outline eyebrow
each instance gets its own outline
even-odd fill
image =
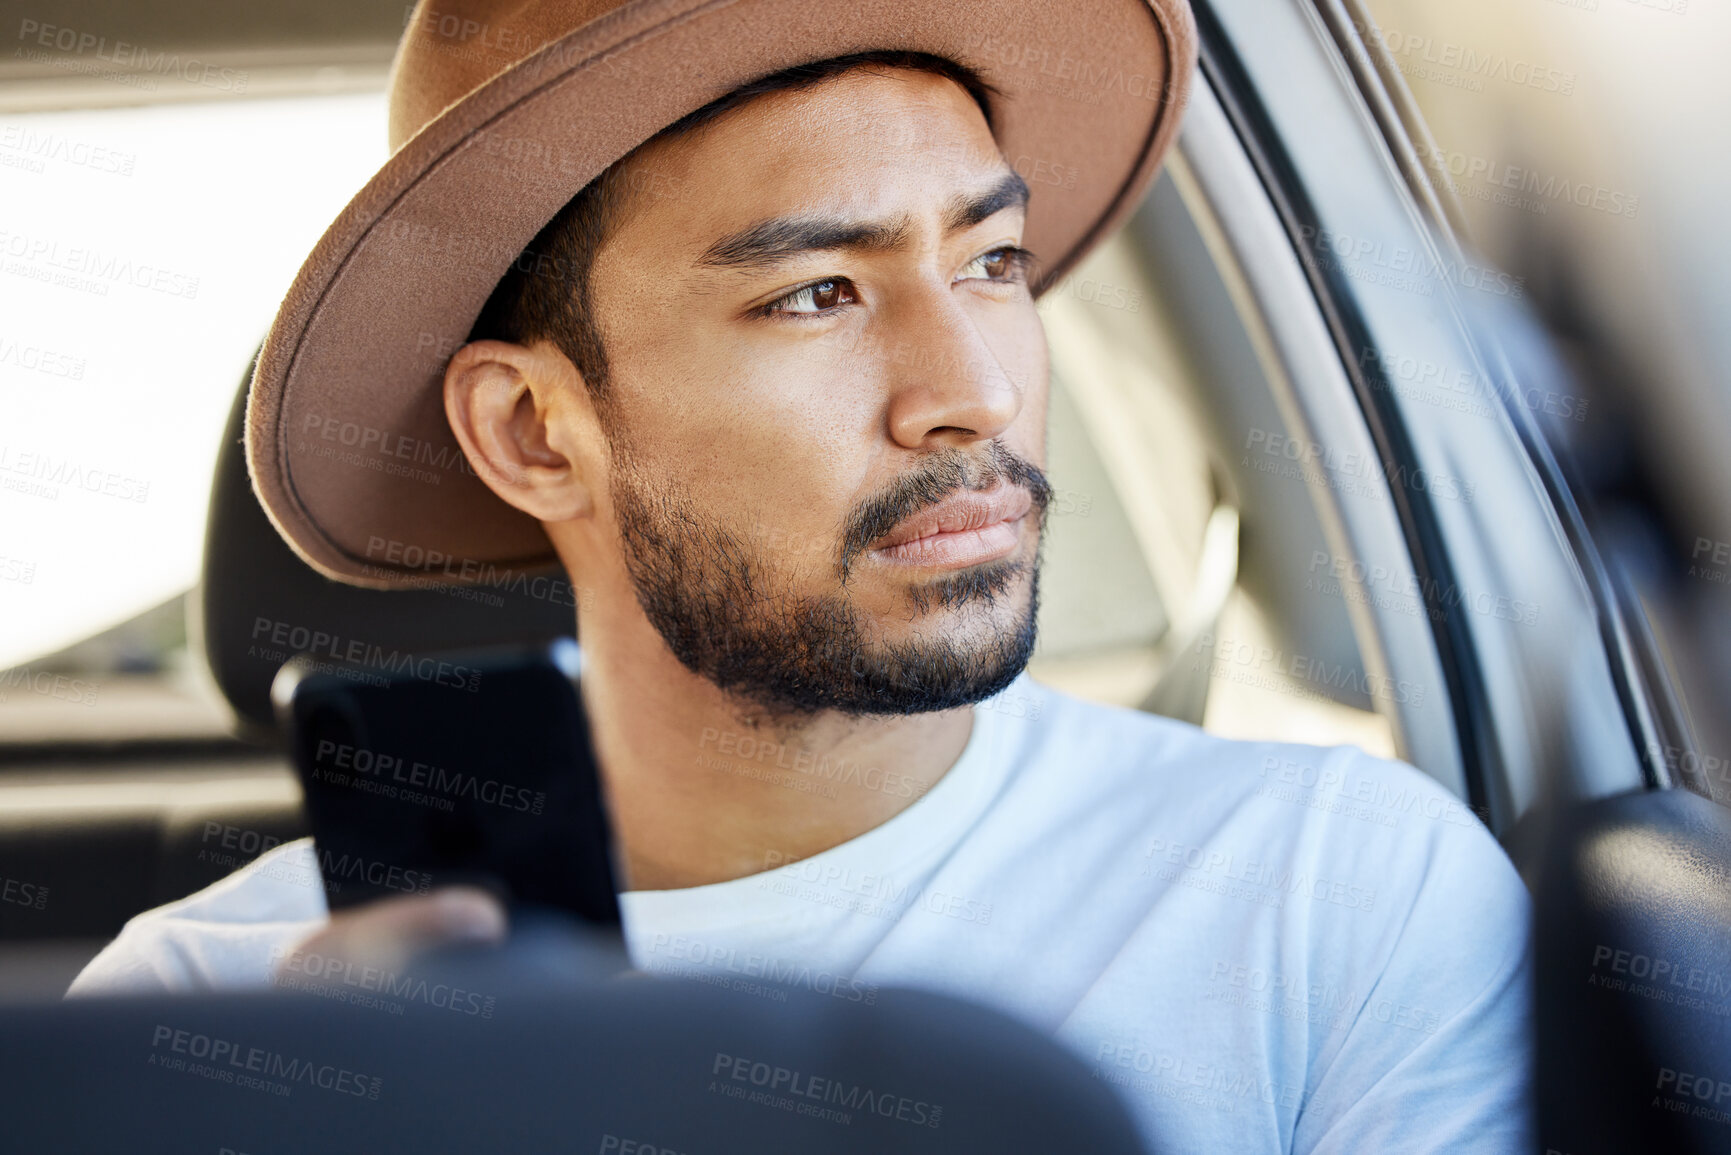
[[[868,221],[828,217],[802,216],[781,217],[757,223],[715,241],[698,260],[700,265],[719,268],[754,269],[767,268],[809,252],[845,249],[880,251],[894,248],[906,242],[912,227],[911,219],[905,214],[888,220]],[[992,187],[977,193],[956,195],[945,207],[941,223],[947,233],[970,227],[1009,207],[1027,208],[1030,192],[1024,180],[1013,171],[1005,173]]]

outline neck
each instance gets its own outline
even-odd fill
[[[971,708],[904,716],[856,718],[829,712],[776,720],[685,668],[671,653],[632,599],[603,598],[600,605],[579,615],[584,664],[582,693],[615,833],[624,890],[679,889],[742,877],[816,854],[879,826],[924,796],[957,760],[972,731]]]

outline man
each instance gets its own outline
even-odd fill
[[[644,4],[514,37],[510,20],[475,20],[495,43],[554,46],[455,102],[420,90],[449,63],[420,9],[394,78],[393,132],[430,120],[328,234],[283,308],[255,379],[248,452],[261,499],[308,562],[345,581],[411,581],[368,559],[428,556],[527,566],[549,545],[579,589],[585,704],[621,850],[627,940],[644,970],[796,984],[863,1002],[882,984],[923,984],[995,1005],[1059,1035],[1130,1099],[1152,1148],[1165,1151],[1506,1151],[1525,1144],[1524,890],[1493,841],[1443,790],[1415,771],[1349,750],[1223,741],[1184,724],[1062,697],[1021,675],[1032,646],[1045,482],[1046,346],[1032,296],[1134,201],[1164,147],[1189,68],[1188,26],[1180,7],[1100,4],[1092,51],[1126,53],[1152,97],[1094,112],[994,63],[988,37],[899,13],[920,35],[855,28],[818,51],[790,42],[777,68],[708,48],[686,64],[736,70],[713,100],[694,82],[673,102],[634,45],[685,27]],[[485,896],[460,890],[387,901],[328,919],[305,842],[282,848],[203,893],[136,918],[73,991],[260,985],[301,956],[395,958],[425,943],[500,935],[503,915]],[[581,42],[592,96],[636,126],[600,150],[608,167],[579,194],[541,188],[503,143],[617,129],[584,121],[536,69]],[[338,464],[298,433],[353,414],[359,428],[422,429],[431,397],[465,463],[432,487]],[[1049,209],[1005,158],[1037,121],[1053,151],[1071,134],[1109,172]],[[1263,787],[1290,778],[1415,801],[1374,823],[1273,797]],[[429,388],[401,367],[409,335],[441,318],[469,334]],[[768,750],[777,766],[848,766],[829,797],[756,772]],[[463,255],[436,285],[403,273],[428,252]],[[741,9],[729,45],[788,35]],[[537,132],[501,138],[498,121],[538,107]],[[518,257],[504,270],[472,237],[491,231]]]

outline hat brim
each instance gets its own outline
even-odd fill
[[[592,178],[666,126],[744,83],[794,65],[868,50],[910,50],[940,55],[973,69],[1001,95],[993,103],[996,142],[1032,188],[1025,243],[1045,259],[1040,288],[1054,283],[1136,206],[1174,135],[1194,65],[1195,37],[1183,0],[955,0],[821,6],[801,0],[635,0],[530,55],[449,107],[398,150],[333,223],[300,270],[274,321],[255,370],[247,414],[246,452],[255,489],[272,522],[301,557],[328,577],[373,589],[424,586],[428,580],[487,581],[556,561],[539,523],[499,500],[469,467],[444,417],[442,374],[499,280],[544,225]]]

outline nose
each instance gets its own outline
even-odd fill
[[[890,393],[888,421],[890,435],[898,445],[911,450],[928,451],[986,441],[1001,435],[1020,413],[1027,388],[1017,380],[1016,366],[1006,366],[948,287],[933,286],[882,319],[895,336],[889,347],[904,354],[892,358],[888,370]]]

